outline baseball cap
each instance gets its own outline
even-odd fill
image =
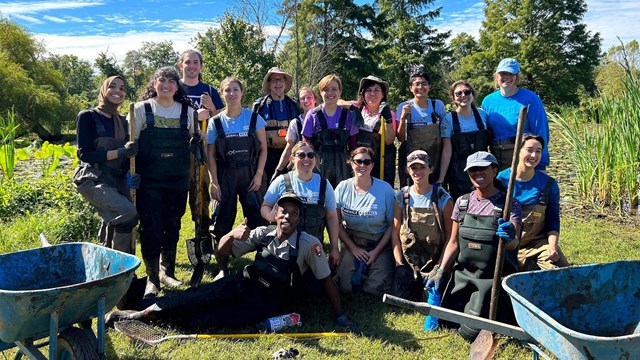
[[[294,202],[300,209],[303,205],[302,200],[295,193],[289,192],[287,192],[280,196],[280,197],[277,201],[277,205],[282,205],[286,202]]]
[[[507,72],[512,74],[516,74],[519,73],[520,69],[520,65],[519,65],[518,61],[512,58],[505,58],[500,61],[500,62],[496,70],[497,74],[499,72]]]
[[[422,150],[416,150],[412,152],[407,156],[407,167],[411,166],[413,164],[418,163],[427,166],[431,165],[431,163],[430,158],[427,152]]]
[[[468,156],[467,159],[466,166],[464,172],[473,167],[484,167],[489,166],[493,164],[499,166],[496,158],[493,154],[484,151],[480,151],[475,153]]]

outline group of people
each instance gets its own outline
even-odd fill
[[[108,320],[165,318],[196,328],[254,323],[276,314],[285,300],[324,292],[332,303],[338,325],[354,330],[358,328],[343,313],[339,292],[363,291],[378,296],[388,293],[415,299],[423,293],[424,286],[436,286],[444,292],[443,306],[486,317],[499,237],[507,243],[506,272],[569,265],[559,247],[559,190],[556,181],[547,175],[549,128],[544,108],[537,94],[519,87],[520,69],[516,59],[502,59],[494,75],[497,90],[485,98],[480,109],[474,102],[474,89],[467,81],[455,81],[448,90],[454,110],[447,113],[443,101],[428,97],[432,82],[426,73],[411,74],[408,86],[414,98],[401,103],[394,113],[387,101],[389,83],[373,75],[361,79],[356,101],[342,100],[342,80],[335,74],[328,74],[318,84],[322,104],[311,87],[300,88],[297,102],[288,95],[294,78],[278,67],[271,68],[264,77],[261,96],[250,109],[243,107],[244,83],[234,76],[223,79],[218,90],[201,81],[202,57],[195,49],[183,52],[177,65],[183,77],[171,66],[158,69],[127,120],[117,112],[127,91],[122,77],[106,78],[100,90],[98,107],[77,114],[78,152],[81,162],[73,180],[79,192],[96,207],[102,219],[99,241],[117,250],[132,252],[132,232],[138,222],[142,256],[148,276],[145,309],[111,313]],[[214,282],[172,297],[156,297],[162,285],[175,288],[182,284],[175,276],[175,257],[181,218],[186,211],[187,197],[192,200],[192,216],[207,225],[220,271]],[[513,149],[521,147],[509,222],[502,219]],[[258,251],[254,263],[237,274],[229,274],[229,259],[253,251]],[[195,167],[206,160],[207,176],[200,180],[210,191],[198,195],[190,175]],[[522,105],[529,108],[522,144],[515,144],[517,118]],[[193,204],[197,196],[216,205],[214,220],[207,209],[198,214]],[[239,201],[246,220],[233,229]],[[462,326],[460,333],[471,340],[478,332]],[[138,189],[135,207],[130,201],[129,188]],[[136,173],[129,172],[129,159],[135,157]],[[206,139],[206,155],[197,153]],[[199,122],[204,122],[207,134],[201,134]],[[401,186],[395,186],[397,173]],[[257,298],[263,307],[254,306]]]

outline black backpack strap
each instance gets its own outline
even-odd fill
[[[318,119],[320,123],[321,130],[326,130],[328,127],[326,118],[324,115],[324,113],[320,107],[316,107]]]
[[[459,224],[462,224],[468,208],[469,199],[470,197],[470,193],[468,193],[461,196],[460,199],[458,206],[459,211],[457,219]]]
[[[94,123],[94,128],[95,128],[98,135],[98,137],[107,137],[107,133],[103,123],[100,118],[100,114],[94,109],[90,109],[85,111],[89,112]],[[125,130],[128,134],[128,125],[125,125]]]
[[[263,106],[266,98],[266,96],[258,98],[254,101],[252,109],[252,112],[256,112],[257,113],[259,109]]]
[[[190,138],[188,130],[188,110],[189,106],[190,105],[183,101],[182,105],[180,119],[180,125],[182,132],[183,136],[188,143],[189,138]],[[193,130],[196,131],[196,129]]]
[[[433,123],[435,124],[439,122],[440,121],[440,117],[436,112],[436,101],[435,99],[431,99],[431,102],[433,110],[431,114],[432,122]]]
[[[324,207],[327,184],[328,180],[324,179],[325,178],[320,177],[320,186],[318,204],[319,206]]]
[[[478,130],[484,130],[485,128],[484,123],[483,125],[482,119],[478,110],[474,105],[471,106],[474,116],[474,117]]]
[[[217,133],[217,138],[220,139],[224,139],[226,136],[221,123],[221,118],[220,113],[212,118],[212,120],[214,123],[215,128]]]
[[[250,123],[249,127],[248,136],[254,136],[256,131],[256,127],[257,119],[258,114],[254,112],[251,115]]]
[[[342,108],[341,113],[337,129],[346,129],[346,122],[347,116],[349,111]]]
[[[293,193],[294,191],[292,186],[291,177],[290,173],[286,173],[283,175],[285,186],[285,191],[289,193]]]
[[[408,185],[403,192],[402,201],[402,205],[404,213],[404,220],[408,226],[410,223],[409,200],[410,193],[409,195],[410,188]]]
[[[147,128],[148,130],[152,130],[154,127],[154,116],[152,108],[150,102],[146,101],[144,103],[145,112],[145,116]]]
[[[302,121],[300,117],[301,116],[297,116],[295,122],[296,120],[297,131],[298,135],[298,139],[299,141],[302,140],[302,134],[303,126]]]
[[[458,111],[452,111],[451,114],[452,117],[453,133],[457,134],[461,132],[461,130],[459,118],[457,112]]]
[[[441,232],[444,234],[444,226],[442,218],[440,209],[438,204],[440,196],[439,195],[439,184],[435,182],[432,186],[432,188],[431,201],[435,211],[435,215],[438,226]]]
[[[555,179],[549,177],[540,195],[538,203],[541,205],[545,206],[547,205],[549,196],[553,185],[555,183]]]

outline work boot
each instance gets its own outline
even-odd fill
[[[160,268],[159,278],[162,283],[170,288],[177,288],[183,285],[183,283],[175,278],[176,251],[162,251],[161,255]]]
[[[123,233],[115,232],[112,242],[112,248],[115,250],[121,251],[126,253],[130,253],[131,251],[131,233]]]
[[[155,258],[151,260],[143,259],[145,264],[147,276],[147,283],[145,288],[145,292],[143,298],[149,298],[157,296],[160,290],[159,267],[159,258]]]
[[[213,281],[216,281],[223,278],[223,277],[228,276],[229,272],[228,268],[229,256],[223,256],[216,254],[216,260],[218,264],[220,270],[218,274],[215,276]]]

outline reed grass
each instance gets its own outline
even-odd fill
[[[15,142],[16,132],[18,126],[15,121],[15,114],[12,109],[7,112],[6,117],[0,115],[0,169],[2,172],[1,182],[5,180],[5,179],[12,180],[14,176],[14,171],[16,160]]]
[[[615,97],[604,94],[600,97],[592,100],[587,106],[586,111],[564,108],[558,113],[549,115],[551,120],[562,128],[561,134],[573,149],[566,154],[575,166],[576,184],[581,198],[595,206],[606,206],[616,209],[622,213],[637,205],[640,173],[640,83],[637,79],[629,77],[624,81],[624,91]]]

